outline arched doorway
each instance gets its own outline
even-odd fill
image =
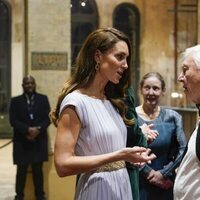
[[[88,1],[82,0],[71,0],[71,62],[73,66],[76,57],[81,47],[83,42],[88,35],[90,33],[98,27],[98,19],[99,21],[98,13],[95,1],[93,0],[86,0]]]
[[[1,26],[0,33],[0,137],[6,137],[11,134],[10,127],[8,119],[8,112],[9,102],[11,94],[11,42],[11,10],[9,5],[6,1],[0,0],[0,28]]]
[[[127,34],[132,44],[133,54],[133,58],[131,67],[131,74],[132,86],[135,91],[136,95],[135,94],[136,105],[138,102],[138,97],[137,93],[138,87],[140,68],[140,57],[139,53],[140,37],[140,17],[138,9],[133,5],[128,3],[122,3],[115,8],[113,15],[113,27],[114,27],[122,31]]]

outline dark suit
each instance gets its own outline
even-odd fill
[[[50,124],[49,114],[50,110],[49,102],[47,96],[37,93],[34,94],[33,102],[30,104],[25,94],[15,97],[14,96],[11,100],[9,113],[10,115],[10,123],[13,128],[14,132],[13,139],[13,158],[14,164],[17,164],[17,173],[16,192],[23,196],[23,191],[25,183],[26,177],[26,171],[29,164],[32,164],[33,178],[35,189],[36,196],[42,195],[38,193],[43,193],[43,181],[42,166],[42,162],[48,160],[48,142],[47,129]],[[26,138],[28,131],[28,127],[38,127],[39,135],[32,141]]]

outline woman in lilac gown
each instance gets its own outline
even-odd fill
[[[56,109],[50,113],[52,120],[57,127],[57,132],[55,144],[55,164],[57,172],[60,177],[77,174],[81,174],[78,181],[75,194],[75,199],[80,200],[100,200],[104,199],[115,200],[131,200],[132,196],[130,183],[126,167],[125,166],[125,160],[137,165],[154,159],[155,155],[149,154],[150,150],[143,147],[126,148],[127,130],[126,126],[133,124],[134,120],[125,118],[124,90],[129,79],[129,72],[128,67],[131,57],[130,44],[128,38],[121,32],[113,28],[97,29],[89,35],[82,47],[78,55],[76,62],[76,70],[68,82],[66,82],[58,98]],[[118,87],[118,95],[112,93],[114,87]]]

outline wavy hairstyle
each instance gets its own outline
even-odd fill
[[[50,112],[50,118],[56,127],[59,117],[60,105],[65,96],[69,93],[79,88],[87,87],[91,84],[94,79],[96,72],[95,67],[96,63],[95,58],[95,53],[98,49],[102,53],[106,53],[109,49],[113,48],[116,43],[120,41],[124,41],[127,45],[129,50],[129,55],[127,58],[127,63],[130,67],[131,59],[131,46],[130,42],[128,38],[125,34],[118,30],[114,28],[101,28],[92,32],[86,39],[84,43],[77,56],[75,64],[75,70],[70,79],[66,81],[62,89],[59,94],[56,107],[55,109]],[[119,111],[120,115],[122,116],[124,121],[127,125],[131,125],[133,123],[132,120],[128,120],[125,116],[126,111],[126,107],[124,103],[125,91],[130,83],[130,68],[124,71],[124,72],[119,84],[114,84],[109,81],[105,88],[105,95]]]

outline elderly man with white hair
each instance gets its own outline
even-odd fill
[[[187,146],[187,150],[179,168],[177,174],[175,181],[174,190],[174,200],[196,200],[200,199],[200,188],[199,190],[200,182],[200,126],[198,121],[196,128],[192,134],[190,138]],[[186,49],[183,54],[182,71],[178,78],[178,82],[182,82],[184,91],[186,95],[186,97],[196,104],[198,109],[200,109],[200,45],[197,45]]]

